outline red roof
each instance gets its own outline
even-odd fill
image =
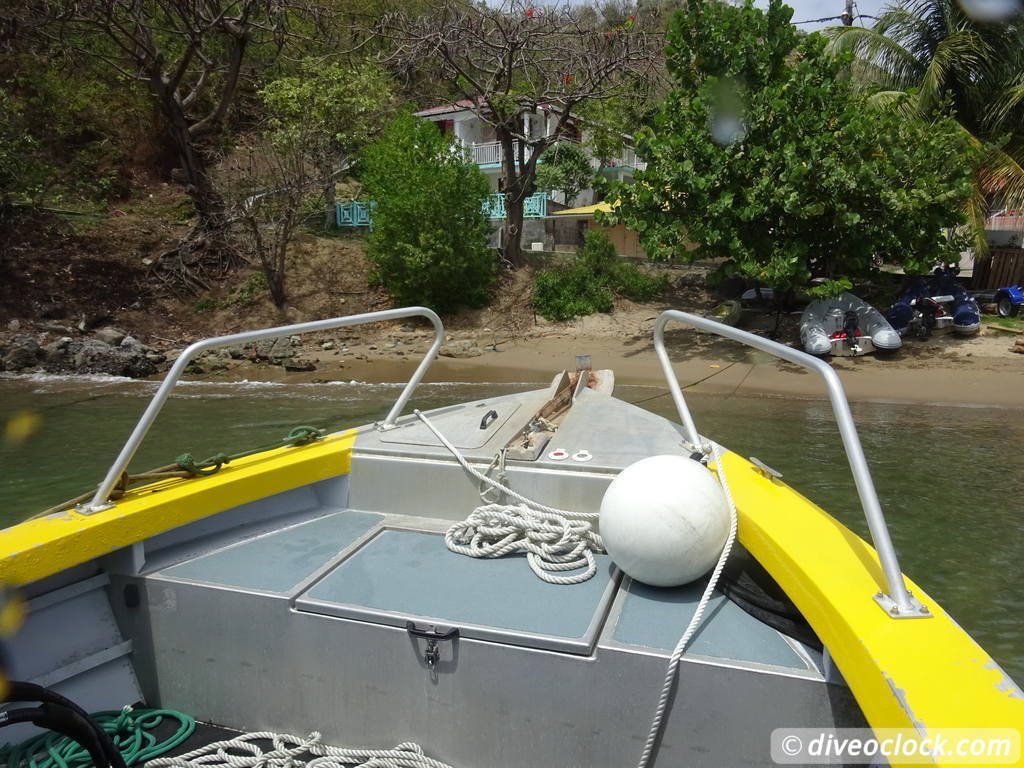
[[[473,101],[466,99],[451,104],[427,108],[414,113],[414,116],[423,117],[433,115],[472,109],[473,107]],[[537,109],[553,110],[558,111],[559,108],[546,104],[538,104]]]
[[[418,111],[413,114],[416,116],[425,116],[433,114],[438,114],[448,112],[459,111],[472,108],[474,103],[470,100],[462,100],[452,104],[434,107]]]

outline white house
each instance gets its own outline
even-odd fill
[[[498,191],[498,180],[502,174],[502,146],[496,139],[494,128],[475,114],[470,101],[464,100],[452,104],[425,109],[413,114],[418,117],[436,123],[441,131],[451,134],[463,145],[470,149],[472,158],[489,179],[494,192]],[[643,170],[646,164],[637,158],[631,146],[632,138],[625,135],[627,147],[620,156],[612,159],[608,165],[600,167],[598,158],[592,158],[592,167],[608,179],[630,182],[636,170]],[[523,115],[523,134],[531,138],[540,138],[554,134],[559,115],[558,108],[542,106],[532,113]],[[586,141],[587,131],[578,121],[573,121],[566,140]],[[556,202],[583,205],[595,202],[592,188],[584,191],[572,202],[554,198]],[[527,200],[527,215],[542,216],[547,214],[546,206],[541,206],[538,200]],[[513,152],[518,156],[518,141]]]

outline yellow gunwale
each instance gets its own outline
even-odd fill
[[[28,521],[0,531],[0,583],[18,585],[41,579],[157,534],[242,504],[315,482],[348,473],[357,430],[349,430],[304,446],[279,448],[234,460],[212,476],[158,481],[131,490],[109,510],[87,515],[71,511]]]
[[[908,588],[933,614],[932,618],[891,619],[871,597],[886,586],[876,552],[864,540],[782,482],[766,478],[754,465],[734,453],[725,453],[721,462],[737,507],[739,540],[780,584],[820,637],[846,680],[872,728],[916,728],[919,732],[941,728],[1021,728],[1024,724],[1024,695],[990,656],[920,587],[907,579]]]

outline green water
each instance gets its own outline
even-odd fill
[[[1024,681],[1024,583],[1020,575],[1024,549],[1024,421],[1020,410],[875,403],[855,404],[854,413],[903,568],[951,613],[1017,681]],[[0,524],[11,524],[40,509],[82,492],[101,479],[155,388],[155,384],[120,380],[84,381],[42,377],[0,378],[0,426],[18,411],[31,410],[43,416],[39,430],[21,446],[0,440]],[[299,423],[340,429],[383,418],[400,389],[393,385],[340,384],[312,385],[186,383],[172,396],[132,466],[136,471],[168,463],[185,450],[200,458],[219,451],[232,452],[277,440]],[[694,397],[690,401],[698,428],[739,453],[756,456],[786,475],[784,480],[866,537],[867,532],[829,408],[825,402],[775,399]],[[413,402],[423,409],[538,387],[534,384],[430,384],[418,390]],[[663,415],[673,417],[671,402],[655,388],[618,387],[615,394]]]

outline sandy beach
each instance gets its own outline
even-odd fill
[[[548,383],[555,373],[575,366],[575,355],[590,355],[594,369],[612,369],[619,384],[665,386],[653,346],[652,331],[656,313],[638,306],[635,310],[585,318],[566,324],[537,324],[511,333],[486,327],[450,329],[442,353],[430,368],[425,381],[514,382]],[[1024,409],[1024,356],[1009,351],[1017,335],[988,328],[972,338],[940,333],[925,341],[909,339],[897,353],[830,360],[851,400],[997,406]],[[689,391],[718,395],[820,398],[824,396],[822,380],[799,367],[729,341],[670,326],[665,337],[679,382]],[[249,380],[406,382],[432,338],[426,329],[403,328],[385,327],[363,332],[303,339],[303,356],[316,364],[315,372],[285,372],[282,368],[245,363],[201,377]]]

